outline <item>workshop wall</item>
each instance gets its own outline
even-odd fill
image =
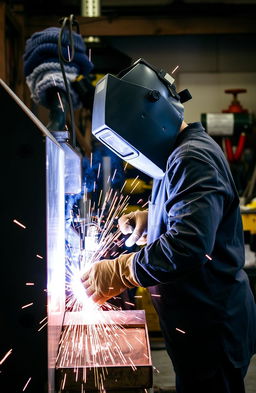
[[[214,112],[220,112],[228,107],[232,96],[224,94],[224,90],[228,88],[246,88],[248,93],[238,96],[243,106],[251,112],[256,112],[256,53],[254,49],[256,45],[256,35],[219,35],[215,36],[211,35],[190,35],[192,36],[132,37],[113,37],[107,41],[113,46],[135,59],[142,57],[157,66],[162,67],[171,72],[179,64],[179,68],[174,75],[178,89],[189,88],[194,99],[186,104],[186,120],[189,122],[199,120],[201,113]]]

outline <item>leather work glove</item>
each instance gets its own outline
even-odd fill
[[[127,239],[125,243],[127,247],[132,247],[135,243],[138,245],[145,245],[147,241],[147,237],[146,233],[147,229],[148,211],[146,210],[137,210],[137,211],[126,214],[121,217],[118,222],[119,227],[122,233],[126,235],[131,233],[131,236]]]
[[[128,288],[139,286],[135,279],[132,266],[132,263],[135,253],[121,254],[118,258],[111,260],[106,259],[94,263],[88,271],[83,275],[81,279],[87,294],[95,303],[101,305],[111,298],[118,295]]]

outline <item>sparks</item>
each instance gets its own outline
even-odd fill
[[[210,260],[212,260],[212,258],[207,254],[205,254],[206,258]]]
[[[117,172],[117,169],[115,169],[111,180],[113,182],[114,179]]]
[[[46,317],[42,319],[39,323],[40,324],[41,324],[46,320],[47,320],[48,317],[46,315]]]
[[[33,305],[35,303],[32,302],[30,303],[25,305],[20,308],[23,309],[24,309]]]
[[[22,224],[22,223],[15,219],[12,221],[19,226],[24,229],[26,229],[26,226]]]
[[[7,358],[9,357],[13,350],[11,348],[4,356],[0,361],[0,365],[2,365]]]
[[[153,370],[159,374],[161,372],[154,366],[153,365]]]
[[[40,259],[44,259],[43,258],[41,255],[37,254],[36,253],[36,257]]]
[[[173,70],[171,73],[172,75],[179,67],[179,65],[177,65]]]
[[[64,390],[65,385],[66,381],[66,374],[65,372],[62,385],[61,390]]]
[[[25,391],[32,378],[30,377],[24,386],[22,391]]]
[[[97,180],[99,178],[101,167],[101,163],[99,163],[98,167],[97,176]]]
[[[134,352],[126,325],[127,319],[120,309],[110,303],[106,303],[101,307],[87,297],[81,278],[86,271],[96,262],[109,255],[115,256],[121,253],[115,249],[123,246],[124,240],[117,224],[117,220],[124,212],[127,207],[130,196],[112,189],[111,186],[103,193],[101,189],[97,204],[87,195],[85,190],[82,201],[84,205],[82,217],[72,212],[70,216],[79,232],[83,245],[82,250],[75,254],[71,245],[67,245],[66,276],[66,303],[67,317],[71,320],[65,322],[60,340],[56,363],[58,368],[66,367],[73,368],[75,375],[75,380],[80,383],[82,378],[81,390],[83,391],[83,383],[86,383],[86,370],[93,367],[95,384],[100,393],[105,393],[104,382],[107,376],[106,365],[115,366],[121,365],[130,366],[135,372],[137,361]],[[142,346],[141,357],[142,363],[147,361],[143,356],[143,349],[145,342],[136,335],[136,345]],[[115,317],[110,321],[107,311],[114,311],[119,311],[118,324]],[[134,187],[130,194],[135,190],[139,183],[137,178],[131,183]],[[101,169],[99,164],[97,177],[98,179]],[[62,388],[65,384],[65,376],[61,383]],[[130,301],[124,303],[134,306]],[[92,155],[89,163],[92,167]],[[40,330],[45,326],[47,322],[38,329]],[[115,171],[111,180],[117,175]],[[107,182],[111,184],[109,176]],[[114,289],[110,285],[109,290]],[[82,367],[82,373],[79,372]]]
[[[146,207],[148,205],[149,201],[148,201],[143,204],[145,205],[142,205],[142,208]]]
[[[131,188],[135,182],[136,182],[139,177],[139,175],[137,175],[134,179],[131,184]]]
[[[26,286],[33,286],[36,285],[32,282],[28,282],[27,281]]]
[[[63,104],[59,93],[58,91],[57,94],[60,105],[62,112],[65,112]]]
[[[134,303],[126,301],[125,300],[125,304],[133,306],[135,306]]]
[[[48,323],[47,321],[46,323],[41,326],[38,330],[38,332],[42,330]]]
[[[68,59],[69,63],[71,60],[71,58],[69,45],[67,45]]]
[[[186,332],[178,328],[175,328],[175,329],[183,334],[186,334]]]

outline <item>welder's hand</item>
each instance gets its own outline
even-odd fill
[[[101,305],[114,296],[116,296],[123,292],[125,289],[134,287],[139,285],[136,281],[134,276],[132,264],[135,253],[130,253],[121,255],[117,258],[112,260],[107,259],[94,263],[88,271],[83,275],[81,279],[87,294],[97,304]]]
[[[127,247],[132,247],[135,243],[138,245],[145,245],[147,241],[146,233],[147,229],[148,212],[147,210],[137,211],[126,214],[121,217],[118,222],[121,232],[126,235],[131,233],[131,236],[127,239],[125,243]]]

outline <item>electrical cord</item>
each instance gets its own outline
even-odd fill
[[[63,77],[66,90],[69,108],[71,125],[72,137],[72,144],[74,148],[76,145],[76,132],[75,127],[74,112],[73,105],[71,97],[70,90],[65,71],[64,65],[72,62],[74,58],[75,52],[74,46],[73,31],[73,26],[76,26],[78,35],[79,33],[79,27],[78,22],[74,19],[74,15],[72,13],[69,17],[65,17],[60,20],[60,23],[62,23],[61,29],[58,38],[58,52],[59,60]],[[62,47],[62,39],[65,28],[69,30],[70,51],[68,46],[69,59],[67,59],[63,56]]]

